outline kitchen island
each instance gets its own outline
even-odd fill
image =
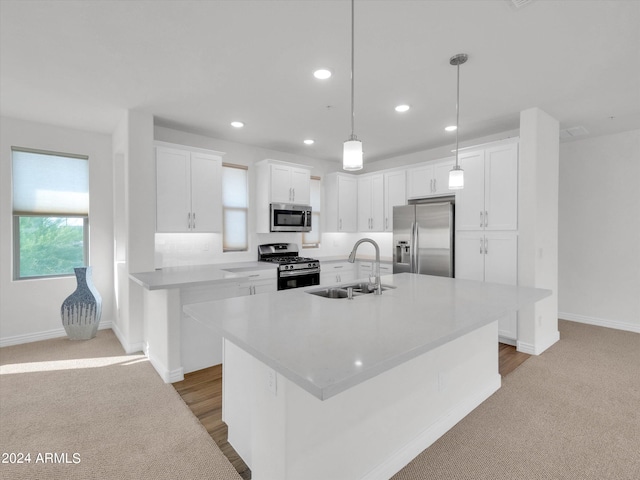
[[[550,291],[412,274],[382,276],[383,284],[391,286],[380,295],[368,294],[350,298],[326,298],[308,293],[317,287],[184,306],[184,311],[207,327],[219,330],[224,338],[223,389],[223,420],[229,425],[229,441],[251,468],[254,479],[388,479],[500,387],[498,368],[497,321],[501,316],[548,296]]]

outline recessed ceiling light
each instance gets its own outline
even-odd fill
[[[312,139],[305,139],[303,144],[310,145],[314,144],[314,140]]]
[[[330,70],[326,69],[319,69],[313,72],[313,74],[315,78],[323,80],[326,79],[330,78],[332,76],[332,72]]]
[[[400,112],[400,113],[408,111],[410,108],[410,106],[405,104],[403,104],[395,107],[395,111]]]
[[[449,126],[445,127],[445,131],[449,132],[453,132],[453,131],[457,130],[457,126],[453,125],[451,126]]]
[[[232,121],[230,125],[236,128],[242,128],[244,125],[244,123],[239,121]]]

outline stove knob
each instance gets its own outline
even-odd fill
[[[308,267],[311,268],[312,266],[311,262],[310,264],[309,262]]]

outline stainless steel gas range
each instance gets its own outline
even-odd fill
[[[278,279],[277,286],[278,290],[282,290],[308,286],[319,285],[320,281],[320,262],[315,259],[298,256],[298,245],[291,243],[273,243],[258,245],[258,260],[278,263]]]

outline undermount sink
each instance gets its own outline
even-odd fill
[[[374,292],[374,289],[372,285],[366,282],[358,282],[360,283],[348,284],[331,287],[326,287],[318,289],[306,291],[306,293],[327,298],[348,298],[348,288],[352,288],[353,297],[369,294]],[[394,286],[386,285],[382,285],[382,291],[397,287]]]

